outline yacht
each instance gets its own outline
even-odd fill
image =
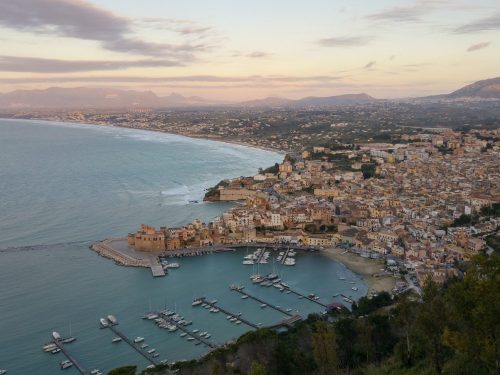
[[[191,332],[195,333],[198,333],[199,331],[199,329],[196,329]]]
[[[141,349],[145,349],[145,348],[149,347],[149,345],[145,343],[140,346]]]
[[[51,351],[52,354],[56,354],[60,352],[62,350],[60,348],[56,348]]]
[[[159,354],[157,353],[155,353],[151,356],[154,358],[160,357],[159,356]]]
[[[180,334],[180,337],[184,337],[187,336],[187,333],[184,332]]]
[[[255,264],[253,260],[245,260],[241,263],[244,265],[253,265]]]
[[[166,268],[178,268],[181,266],[177,263],[170,263],[166,265]]]
[[[211,334],[207,333],[206,332],[205,337],[207,339],[211,337]]]
[[[156,349],[152,348],[154,349],[151,349],[147,351],[149,354],[154,354],[152,353],[156,352]]]
[[[76,338],[72,337],[69,337],[62,340],[62,342],[66,344],[72,343],[72,342],[76,341]]]
[[[212,304],[216,304],[218,301],[215,299],[210,302]]]
[[[259,306],[262,308],[266,308],[267,306],[268,305],[264,303]]]
[[[248,295],[243,295],[242,294],[241,299],[248,299]]]
[[[0,375],[3,375],[7,373],[7,370],[1,369],[0,370]]]
[[[240,320],[236,320],[235,323],[236,324],[238,325],[242,323]]]
[[[98,369],[94,369],[89,373],[92,375],[102,375],[102,372]]]
[[[352,287],[351,289],[354,291],[358,291],[358,287]]]
[[[192,337],[188,337],[187,339],[188,341],[192,341],[195,339]]]
[[[144,338],[142,337],[137,337],[134,339],[134,343],[139,343],[144,341]]]
[[[192,305],[193,307],[196,306],[203,304],[203,300],[201,299],[195,299],[194,301],[193,299]]]
[[[101,328],[105,328],[109,326],[109,324],[107,320],[103,318],[100,318],[100,322]]]
[[[73,366],[73,363],[71,361],[67,360],[66,360],[60,363],[60,365],[61,369],[65,369],[69,368]]]
[[[51,344],[48,344],[44,346],[43,345],[43,350],[46,352],[50,352],[58,347],[57,346],[57,345],[53,343],[49,343]]]
[[[112,339],[112,343],[117,343],[122,341],[122,338],[120,337],[115,337]]]

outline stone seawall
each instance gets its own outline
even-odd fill
[[[112,248],[109,244],[111,241],[124,240],[120,238],[113,239],[109,239],[99,242],[93,244],[89,247],[100,255],[107,258],[114,260],[117,264],[125,266],[140,267],[145,267],[149,268],[151,266],[151,262],[149,260],[141,259],[137,259],[129,256]]]

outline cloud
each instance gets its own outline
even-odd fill
[[[250,53],[249,53],[245,56],[252,58],[265,58],[271,56],[272,54],[267,52],[261,51],[255,51]]]
[[[363,69],[369,69],[373,67],[376,63],[376,61],[372,61],[368,62],[364,67],[363,65]]]
[[[204,75],[190,75],[186,76],[159,76],[155,77],[147,76],[74,76],[40,77],[8,78],[0,78],[0,83],[7,84],[35,84],[40,83],[47,84],[80,83],[133,84],[141,83],[146,84],[178,84],[191,85],[195,84],[200,85],[210,84],[227,85],[257,86],[273,85],[280,86],[311,84],[317,85],[322,84],[340,83],[345,76],[331,76],[327,75],[315,76],[291,76],[275,75],[227,76]]]
[[[380,12],[368,15],[366,18],[376,21],[407,22],[420,22],[423,16],[432,12],[437,6],[437,5],[442,3],[442,1],[436,0],[420,0],[415,2],[415,4],[407,6],[398,6],[387,9]]]
[[[492,43],[489,42],[484,42],[480,43],[474,44],[469,47],[468,47],[466,51],[469,52],[477,51],[483,49],[487,47]]]
[[[497,14],[490,17],[481,19],[472,22],[461,26],[453,30],[453,32],[459,34],[472,33],[476,33],[486,31],[496,30],[500,30],[500,14]]]
[[[147,18],[143,18],[135,21],[135,22],[140,27],[147,27],[158,30],[165,30],[172,31],[178,33],[182,35],[189,36],[205,37],[214,32],[214,30],[212,27],[201,25],[197,23],[190,20],[181,19],[165,18],[160,18],[151,17]]]
[[[103,48],[118,52],[141,54],[151,56],[168,56],[172,58],[180,58],[184,60],[194,59],[193,52],[196,48],[187,44],[176,45],[159,43],[153,43],[134,38],[133,21],[96,6],[84,0],[16,0],[14,1],[0,1],[0,26],[22,31],[89,40],[99,42]]]
[[[7,72],[20,72],[43,73],[68,73],[75,72],[98,71],[124,69],[135,67],[161,67],[178,66],[180,62],[167,60],[156,60],[152,59],[140,60],[101,61],[89,60],[67,60],[51,59],[28,57],[6,56],[0,55],[0,71]]]
[[[318,40],[318,44],[327,47],[341,47],[360,46],[368,44],[372,39],[371,37],[361,36],[352,36],[348,37],[335,37],[322,39]]]

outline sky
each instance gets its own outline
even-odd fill
[[[421,96],[450,92],[474,81],[500,76],[500,0],[330,0],[39,0],[0,0],[0,93],[20,89],[43,89],[49,87],[107,87],[152,91],[159,95],[174,93],[223,101],[237,101],[273,96],[295,98],[310,96],[325,96],[364,92],[378,98]]]

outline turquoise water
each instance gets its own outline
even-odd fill
[[[229,323],[223,314],[213,314],[202,308],[191,308],[193,296],[204,295],[255,323],[270,324],[283,318],[277,311],[261,308],[256,301],[240,299],[239,295],[228,290],[229,283],[244,283],[250,292],[283,307],[296,309],[302,316],[322,309],[317,305],[280,292],[276,289],[251,285],[248,278],[253,270],[241,264],[244,251],[180,259],[181,268],[170,272],[165,278],[153,279],[149,270],[120,267],[89,250],[88,246],[94,240],[121,235],[136,228],[141,223],[179,225],[198,217],[206,221],[227,209],[227,204],[195,204],[188,201],[201,199],[205,188],[224,178],[255,173],[258,168],[268,166],[279,160],[280,155],[255,149],[144,131],[77,125],[66,125],[37,122],[0,120],[0,368],[8,369],[8,374],[58,374],[63,356],[43,353],[40,349],[55,329],[64,335],[72,334],[78,340],[67,348],[89,369],[98,367],[106,371],[116,366],[128,364],[147,365],[143,358],[124,343],[111,344],[112,332],[98,329],[98,319],[109,314],[115,314],[120,322],[120,329],[130,337],[141,336],[160,353],[159,359],[177,360],[197,357],[206,352],[206,348],[195,345],[179,337],[179,332],[169,333],[140,318],[148,309],[174,308],[194,323],[191,327],[210,332],[214,342],[222,343],[241,334],[250,328]],[[366,287],[358,277],[343,266],[318,254],[298,253],[297,266],[278,268],[282,278],[292,286],[306,293],[314,292],[327,304],[335,292],[358,296],[366,293]],[[352,292],[350,281],[355,282],[360,291]],[[260,273],[270,272],[273,266],[267,265]],[[78,374],[73,367],[64,373]]]

